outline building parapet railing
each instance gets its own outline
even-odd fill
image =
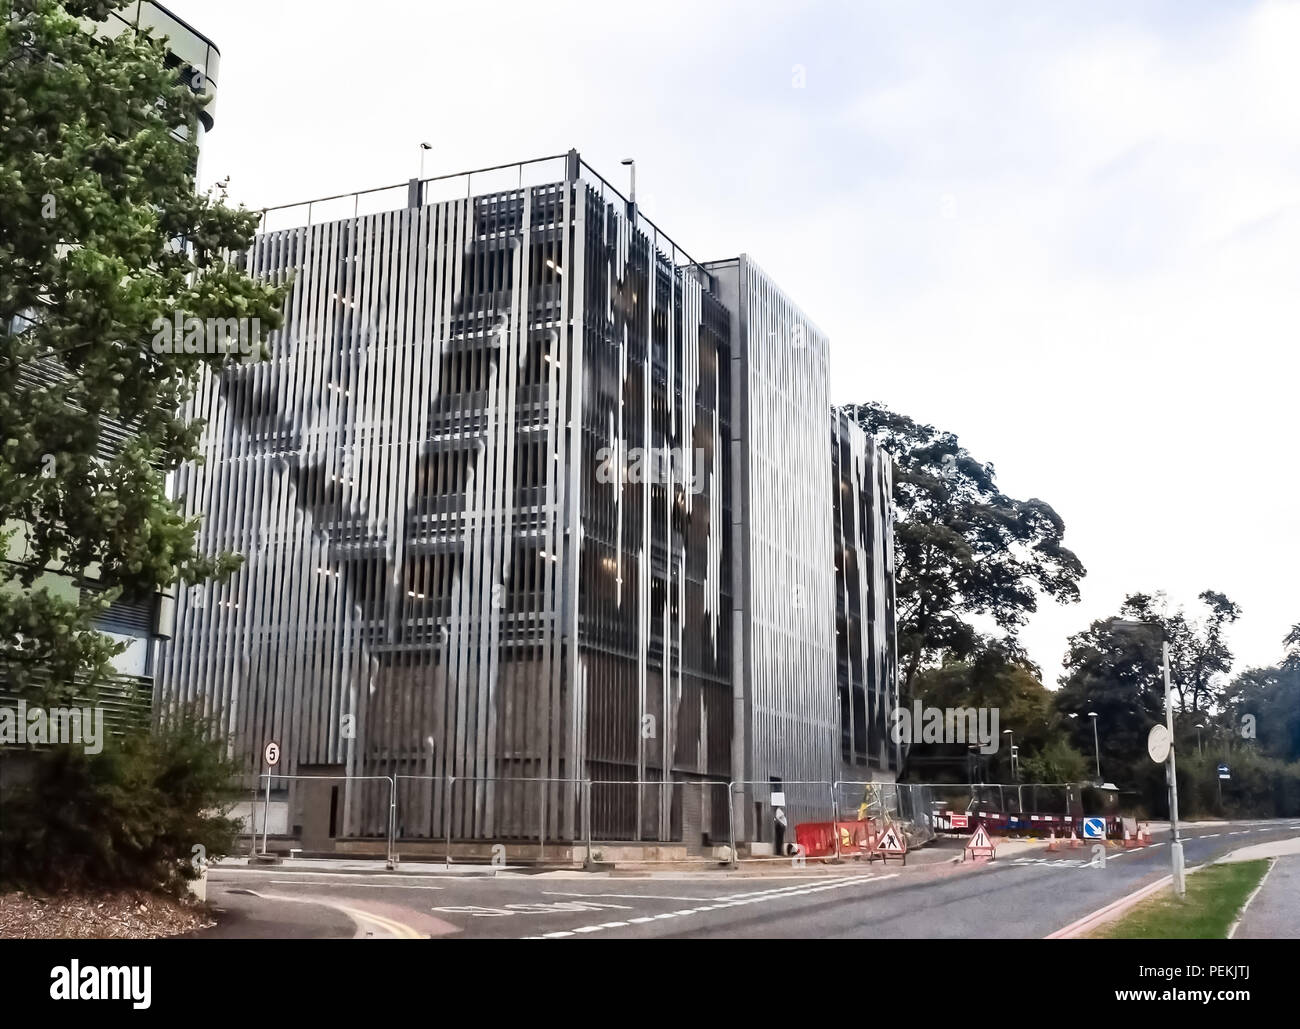
[[[635,218],[636,227],[650,239],[655,249],[664,254],[674,266],[692,270],[707,287],[711,280],[708,272],[653,221],[631,205],[630,199],[574,152],[428,177],[420,177],[394,184],[260,208],[259,234],[433,204],[475,195],[476,180],[479,195],[565,181],[570,175],[569,160],[576,157],[577,174],[593,187],[606,205],[619,201],[622,214]]]

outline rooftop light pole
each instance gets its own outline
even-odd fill
[[[636,168],[635,159],[631,158],[626,158],[621,161],[622,165],[630,167],[630,185],[628,205],[629,209],[629,214],[635,225],[636,200]]]

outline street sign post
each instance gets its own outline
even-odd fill
[[[262,854],[267,854],[267,845],[271,783],[271,776],[268,772],[266,776],[265,799],[263,809],[263,831]],[[280,756],[280,745],[276,740],[270,740],[264,748],[264,760],[269,768],[274,768],[278,763]]]
[[[1178,815],[1178,798],[1176,768],[1176,747],[1174,743],[1173,709],[1169,644],[1168,638],[1161,625],[1156,622],[1125,619],[1113,619],[1112,626],[1160,632],[1162,637],[1161,668],[1164,690],[1165,727],[1167,731],[1169,745],[1166,757],[1165,768],[1169,799],[1169,810],[1171,830],[1170,855],[1173,883],[1176,896],[1182,899],[1185,895],[1185,869],[1184,854]]]
[[[1172,739],[1166,725],[1156,724],[1150,728],[1147,741],[1147,748],[1149,756],[1154,763],[1161,764],[1167,760],[1172,743]]]
[[[1083,833],[1085,839],[1095,839],[1104,840],[1106,835],[1104,818],[1096,817],[1085,817],[1083,820]]]
[[[1173,745],[1173,707],[1171,686],[1169,644],[1166,638],[1162,643],[1162,674],[1164,683],[1166,723],[1170,742],[1166,771],[1169,790],[1169,799],[1171,830],[1170,850],[1173,882],[1176,897],[1185,898],[1184,857],[1179,825],[1176,767],[1176,749]]]

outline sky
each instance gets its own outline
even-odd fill
[[[955,433],[975,458],[992,463],[1005,493],[1048,501],[1066,521],[1066,541],[1088,569],[1078,605],[1046,601],[1021,636],[1052,686],[1071,634],[1116,611],[1126,592],[1161,592],[1194,610],[1201,590],[1221,590],[1245,609],[1229,637],[1241,668],[1278,661],[1286,628],[1300,620],[1300,488],[1296,264],[1300,232],[1300,4],[1292,2],[862,2],[453,3],[391,0],[163,0],[222,50],[215,128],[204,145],[203,184],[230,176],[230,200],[259,208],[404,181],[418,172],[423,141],[426,176],[577,150],[612,183],[623,183],[622,157],[636,158],[639,207],[699,261],[749,253],[830,336],[833,402],[875,402]]]

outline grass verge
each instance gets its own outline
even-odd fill
[[[1221,939],[1225,937],[1242,905],[1262,879],[1269,865],[1267,860],[1213,864],[1186,878],[1186,896],[1182,901],[1174,897],[1171,888],[1141,902],[1121,918],[1090,933],[1088,938],[1187,939]]]

